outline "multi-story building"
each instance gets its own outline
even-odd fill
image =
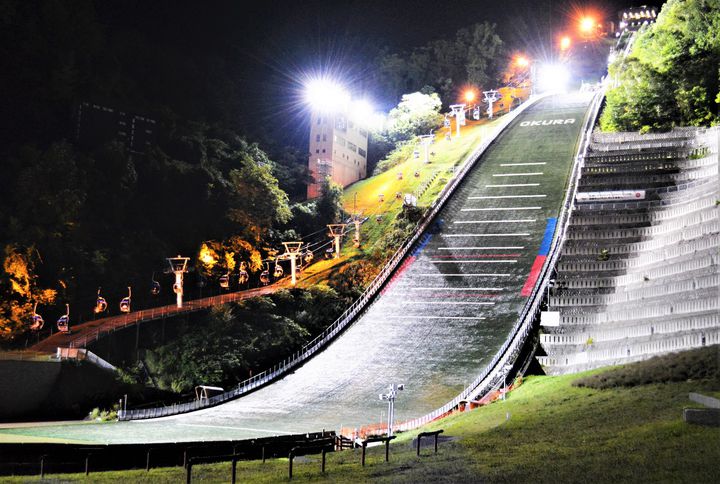
[[[324,179],[329,176],[333,182],[345,187],[367,176],[367,159],[368,131],[347,117],[347,113],[333,113],[314,111],[311,116],[308,165],[313,181],[308,185],[307,196],[310,200],[321,195],[321,185]]]

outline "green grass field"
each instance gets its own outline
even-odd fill
[[[682,407],[696,406],[687,399],[689,391],[716,395],[720,387],[717,376],[701,380],[670,381],[622,387],[599,390],[574,386],[572,382],[587,375],[608,373],[617,370],[605,369],[580,374],[555,377],[530,377],[504,401],[499,401],[472,411],[456,414],[420,430],[443,429],[446,440],[440,443],[438,454],[432,454],[432,447],[423,447],[421,457],[416,457],[413,440],[417,432],[402,433],[391,445],[390,463],[383,462],[383,448],[369,448],[366,468],[360,466],[360,450],[352,450],[329,454],[326,475],[320,475],[319,456],[296,458],[293,481],[303,482],[588,482],[717,482],[720,457],[720,428],[694,426],[682,421]],[[181,482],[186,474],[181,467],[146,471],[113,472],[85,475],[54,475],[51,482]],[[248,462],[238,464],[238,480],[248,482],[281,482],[287,480],[288,459],[276,459],[265,462]],[[229,482],[230,463],[194,467],[193,478],[195,482]],[[679,366],[683,359],[670,356],[659,365],[648,365],[641,371],[652,374],[646,380],[651,381],[660,366]],[[0,478],[0,482],[39,482],[38,478]],[[718,348],[705,349],[705,358],[716,358]],[[637,366],[629,364],[628,369],[637,375]]]

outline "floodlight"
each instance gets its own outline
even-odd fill
[[[565,66],[558,64],[546,64],[540,66],[538,74],[538,81],[539,91],[564,91],[566,88],[569,81],[569,73]]]
[[[580,21],[579,27],[580,27],[581,32],[586,33],[588,33],[593,32],[592,31],[595,26],[595,20],[591,17],[583,17]]]
[[[322,111],[331,111],[341,109],[347,106],[350,100],[350,96],[344,88],[337,83],[327,79],[318,79],[309,82],[306,86],[306,101],[315,109]]]
[[[476,95],[474,91],[472,90],[466,90],[464,94],[464,100],[468,103],[472,103],[475,99]]]

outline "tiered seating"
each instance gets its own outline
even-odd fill
[[[720,217],[718,171],[718,129],[682,128],[669,133],[641,135],[631,133],[595,134],[584,163],[579,192],[615,190],[645,190],[645,199],[637,201],[605,201],[598,203],[576,203],[558,265],[556,282],[549,299],[549,310],[561,312],[560,326],[543,328],[541,343],[548,356],[538,358],[549,373],[562,373],[639,360],[658,354],[720,342]]]

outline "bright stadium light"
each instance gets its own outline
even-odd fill
[[[579,25],[580,31],[585,34],[590,34],[595,27],[595,21],[592,17],[586,16],[581,19]]]
[[[320,111],[331,111],[343,109],[347,106],[350,100],[350,96],[346,90],[339,84],[328,79],[318,79],[308,82],[305,88],[305,99],[311,105],[313,109]]]
[[[567,87],[570,78],[568,70],[562,64],[545,64],[538,67],[538,87],[540,92],[547,91],[564,91]]]

